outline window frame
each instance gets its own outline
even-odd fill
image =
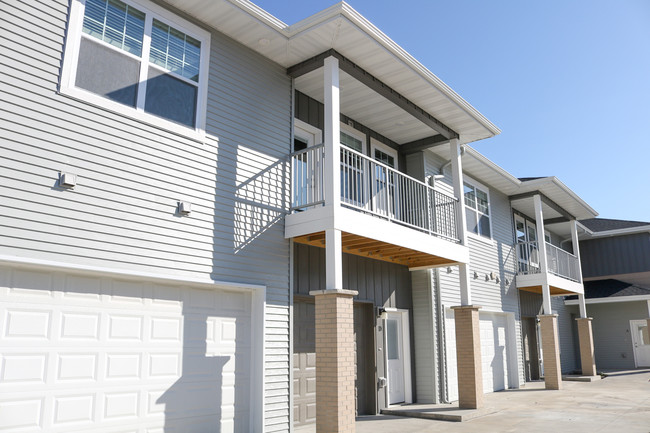
[[[463,194],[462,196],[463,210],[470,209],[476,213],[477,219],[476,217],[477,224],[480,228],[478,224],[480,215],[484,215],[488,217],[490,236],[486,236],[482,234],[471,231],[467,226],[465,227],[467,235],[482,241],[490,241],[494,240],[492,219],[493,215],[490,194],[490,189],[484,185],[465,175],[463,181],[465,185],[468,184],[476,189],[479,189],[487,195],[487,205],[489,213],[487,215],[475,208],[470,207],[465,203],[464,184],[463,186]]]
[[[375,150],[378,150],[394,158],[394,165],[393,169],[398,170],[399,168],[399,161],[398,154],[397,150],[387,145],[376,139],[371,137],[370,142],[370,158],[375,161],[382,162],[375,159]]]
[[[82,32],[86,0],[72,0],[65,43],[62,69],[59,86],[59,93],[72,98],[132,119],[197,140],[202,141],[205,135],[207,108],[207,97],[210,56],[210,32],[147,0],[119,0],[145,13],[145,26],[142,53],[139,57],[91,36],[82,36]],[[173,72],[167,70],[151,62],[149,58],[149,49],[151,42],[151,29],[154,18],[179,30],[197,40],[201,43],[199,71],[199,80],[197,84],[196,118],[194,128],[164,118],[144,111],[146,86],[146,70],[150,67],[169,73],[171,77],[187,82],[192,81]],[[136,103],[136,107],[131,107],[79,87],[75,85],[79,55],[82,37],[88,37],[94,42],[141,62]]]
[[[340,131],[362,142],[362,150],[359,152],[367,156],[368,152],[367,145],[367,137],[363,132],[358,130],[353,127],[346,124],[347,123],[340,122]],[[339,136],[339,142],[340,146],[347,146],[341,143]],[[348,149],[354,149],[348,147]]]

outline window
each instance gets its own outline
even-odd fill
[[[207,83],[209,43],[209,33],[174,15],[159,6],[144,0],[136,2],[117,0],[74,0],[72,8],[61,85],[61,92],[127,115],[188,134],[187,128],[200,131],[204,130]]]
[[[491,238],[491,230],[489,204],[489,196],[487,190],[465,181],[464,186],[464,198],[468,231],[484,237]]]

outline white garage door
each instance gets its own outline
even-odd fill
[[[503,314],[479,312],[483,384],[484,393],[507,389],[508,385],[508,366],[506,348],[506,343],[508,336],[507,316]],[[445,335],[446,339],[448,383],[449,397],[450,401],[458,400],[456,356],[455,325],[453,311],[449,310],[447,312]]]
[[[246,292],[198,289],[110,279],[16,270],[0,273],[0,431],[95,432],[178,432],[249,431],[251,330],[251,295]]]

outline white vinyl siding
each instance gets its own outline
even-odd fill
[[[4,180],[0,186],[3,205],[1,216],[0,255],[13,256],[136,272],[173,274],[179,278],[203,278],[267,286],[265,350],[266,432],[289,429],[289,243],[284,238],[283,218],[288,202],[288,185],[283,185],[284,157],[290,150],[290,81],[284,69],[217,32],[212,33],[205,142],[199,142],[137,120],[56,93],[67,17],[68,0],[44,1],[0,3],[0,26],[4,34],[0,58],[4,72],[0,124],[0,168]],[[78,174],[78,185],[73,191],[57,189],[56,183],[60,170]],[[187,200],[193,204],[193,214],[182,218],[175,214],[178,200]]]

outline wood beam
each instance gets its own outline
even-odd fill
[[[400,145],[400,152],[405,155],[415,153],[427,149],[435,147],[440,145],[445,144],[449,141],[445,136],[441,134],[437,134],[432,136],[413,141]]]
[[[544,223],[545,227],[547,225],[561,223],[571,221],[565,217],[556,217],[558,218],[553,218],[545,220]]]

